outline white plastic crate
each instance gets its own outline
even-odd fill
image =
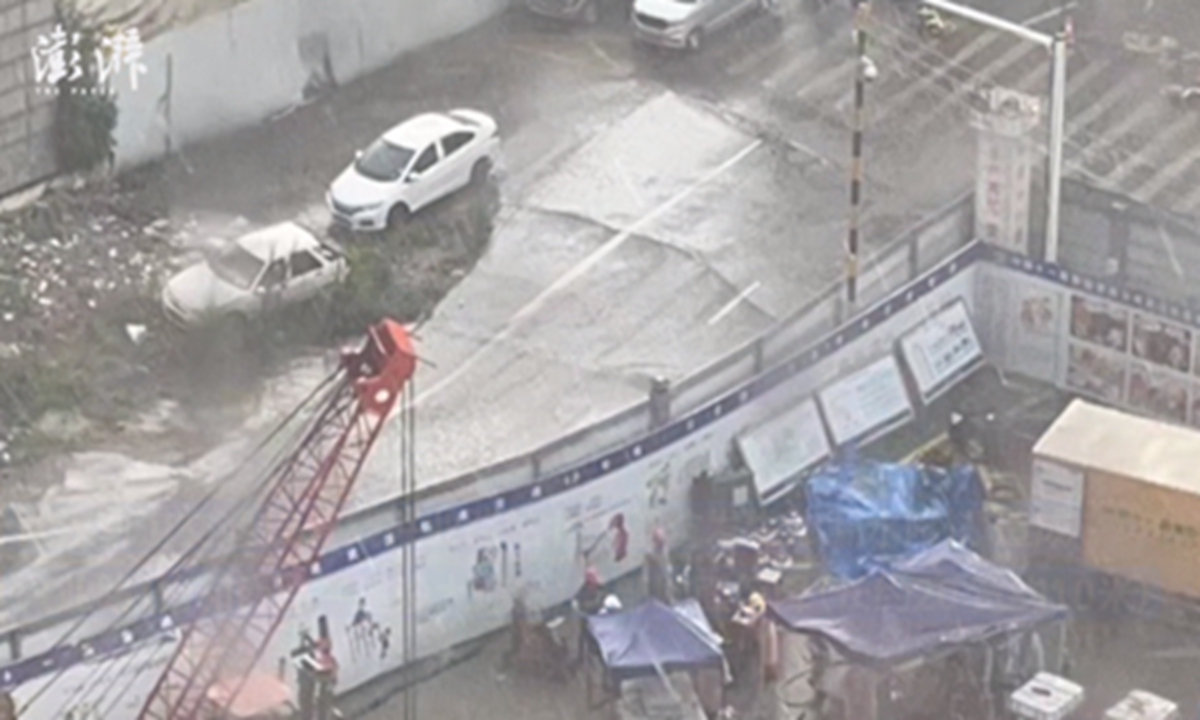
[[[1010,711],[1019,717],[1029,720],[1062,720],[1081,705],[1084,699],[1084,688],[1063,678],[1044,672],[1038,674],[1010,696],[1008,704]]]
[[[1177,704],[1156,695],[1140,690],[1134,690],[1119,703],[1108,710],[1105,715],[1105,720],[1179,720],[1179,709]]]

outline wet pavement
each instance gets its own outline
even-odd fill
[[[680,377],[728,351],[823,289],[839,272],[843,185],[837,171],[790,155],[652,79],[639,79],[593,44],[535,26],[520,14],[401,62],[397,67],[237,137],[185,151],[166,182],[173,221],[220,229],[240,215],[257,224],[297,217],[318,228],[328,221],[320,202],[325,185],[352,152],[385,127],[425,107],[474,106],[497,115],[506,141],[501,206],[488,253],[421,329],[421,353],[432,362],[416,378],[421,421],[418,468],[425,485],[528,450],[644,398],[650,376]],[[83,454],[66,462],[65,482],[39,501],[16,505],[28,532],[41,535],[37,562],[7,577],[2,619],[6,626],[104,593],[212,486],[219,492],[202,517],[215,519],[235,504],[258,466],[230,475],[258,436],[305,394],[329,367],[316,356],[271,382],[247,424],[222,434],[228,439],[196,460],[152,464],[115,454]],[[387,438],[363,472],[350,509],[376,503],[396,490]],[[174,540],[139,577],[161,569],[204,530],[204,520]],[[472,60],[490,53],[503,60],[482,64]]]
[[[1085,687],[1085,701],[1077,716],[1081,718],[1099,718],[1132,690],[1145,690],[1178,703],[1181,720],[1189,720],[1200,701],[1194,678],[1200,662],[1196,634],[1173,626],[1134,622],[1105,626],[1081,619],[1073,625],[1072,650],[1075,665],[1070,677]],[[471,720],[483,712],[496,720],[575,720],[608,717],[603,711],[588,710],[586,685],[581,677],[564,686],[539,679],[509,675],[500,670],[504,651],[508,649],[508,637],[492,638],[457,665],[448,668],[417,686],[418,717],[431,717],[448,720]],[[403,717],[403,687],[381,682],[376,686],[352,693],[338,703],[348,717],[366,720],[387,720]]]
[[[240,215],[259,225],[293,217],[322,228],[328,220],[321,201],[326,185],[357,148],[402,118],[429,108],[472,106],[496,115],[504,138],[503,199],[488,252],[421,329],[421,353],[437,365],[421,368],[416,389],[421,398],[418,470],[426,485],[533,447],[643,399],[650,376],[680,377],[748,338],[838,278],[845,230],[849,141],[845,100],[853,80],[848,10],[838,3],[816,12],[800,2],[785,5],[782,25],[759,16],[716,38],[694,58],[633,48],[618,7],[593,28],[566,29],[513,12],[470,33],[404,58],[391,68],[239,135],[184,150],[165,181],[174,222],[221,228]],[[234,503],[246,480],[227,476],[247,449],[329,369],[323,357],[312,355],[267,384],[245,425],[223,418],[216,449],[180,460],[147,465],[133,456],[83,455],[67,463],[75,477],[43,501],[20,508],[31,532],[63,530],[64,514],[81,519],[77,530],[44,538],[39,561],[7,578],[0,627],[102,594],[209,486],[220,486],[225,503]],[[960,106],[960,88],[908,92],[905,87],[927,70],[912,57],[959,66],[967,42],[915,52],[903,35],[886,45],[885,84],[871,100],[871,117],[891,116],[868,134],[866,252],[970,186],[974,154]],[[383,453],[365,472],[353,504],[360,508],[394,492]],[[903,129],[910,114],[939,105],[947,108],[918,132],[882,132],[888,124]]]

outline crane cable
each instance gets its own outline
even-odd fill
[[[205,532],[203,536],[182,555],[162,577],[171,577],[187,564],[209,545],[211,539],[233,521],[242,517],[246,509],[257,504],[247,501],[257,493],[261,493],[262,488],[252,486],[235,505],[236,510],[227,514]],[[109,663],[101,663],[94,667],[88,679],[64,702],[63,707],[68,707],[78,696],[85,696],[99,687],[105,675],[114,670],[120,673],[138,657],[137,652],[130,652],[124,659]],[[234,470],[233,474],[240,473],[250,461],[303,411],[319,393],[323,392],[336,373],[323,382],[291,412],[263,442]],[[162,605],[169,607],[174,604],[175,596],[168,591],[162,598]],[[137,603],[133,603],[110,626],[114,626],[128,616]],[[276,465],[291,445],[285,445],[276,454],[271,466]],[[192,516],[216,494],[210,492],[198,507],[192,509]],[[101,699],[107,696],[116,683],[115,678],[101,695]],[[186,587],[186,583],[176,583],[174,587],[177,594],[180,587]],[[139,677],[135,673],[127,685],[131,684]],[[182,524],[173,529],[172,535],[181,528]],[[195,565],[202,568],[205,563],[201,562]]]
[[[176,561],[162,577],[170,577],[175,574],[202,550],[214,536],[233,520],[239,518],[252,503],[237,502],[235,511],[226,515],[212,527]],[[89,676],[64,703],[62,707],[67,707],[77,698],[88,694],[98,687],[106,674],[120,667],[118,674],[134,661],[138,653],[129,653],[124,659],[109,663],[98,663]],[[275,439],[284,428],[311,403],[312,399],[324,390],[335,376],[336,372],[318,385],[252,452],[230,475],[239,474],[260,451]],[[150,554],[155,555],[170,537],[179,531],[185,523],[215,496],[215,488],[189,514]],[[111,628],[125,619],[138,603],[134,602],[107,628]],[[168,594],[162,598],[162,605],[171,606],[175,597]],[[252,486],[242,499],[250,498],[260,489]],[[285,446],[275,455],[274,466],[289,446]],[[101,695],[101,700],[110,692],[116,681]],[[135,673],[130,684],[138,678]],[[185,584],[181,583],[174,586],[177,588]]]
[[[96,702],[90,703],[93,707],[97,704],[103,702],[117,686],[121,675],[138,657],[137,652],[130,652],[122,659],[99,665],[93,669],[93,675],[99,674],[85,686],[81,687],[63,704],[63,708],[68,707],[75,696],[87,697],[88,693],[98,688],[102,690]],[[235,504],[236,509],[207,531],[203,537],[187,551],[187,556],[195,556],[202,547],[219,531],[234,519],[240,520],[248,510],[261,504],[261,501],[249,501],[255,494],[262,495],[267,486],[253,487],[243,497],[243,501]],[[108,717],[118,702],[127,697],[133,685],[140,678],[140,673],[134,673],[129,676],[121,690],[106,709],[101,712],[100,717]],[[269,466],[276,468],[283,459],[285,454],[295,443],[284,444]],[[161,605],[171,608],[175,603],[175,595],[164,594]],[[104,687],[100,686],[102,681],[109,672],[115,672],[116,676]],[[182,565],[188,558],[184,557],[177,561],[168,575],[176,568]],[[215,563],[221,556],[217,554],[216,558],[210,558],[208,564]],[[180,583],[175,585],[176,594],[180,592],[178,588],[185,585]],[[308,426],[303,426],[297,434],[306,430]],[[201,562],[197,566],[204,567],[205,563]],[[213,587],[211,582],[205,589]]]
[[[238,474],[299,415],[311,402],[313,398],[323,391],[336,376],[335,372],[323,381],[262,441],[250,453],[229,475]],[[178,523],[171,530],[115,587],[120,588],[134,574],[152,558],[206,505],[214,498],[220,487],[215,487]],[[175,574],[207,544],[213,536],[244,510],[246,503],[239,503],[238,507],[243,509],[226,515],[212,527],[175,562],[162,577],[169,577]],[[98,684],[97,673],[102,677],[118,663],[101,663],[96,666],[89,677],[64,704],[64,708],[80,695],[88,692]],[[43,695],[46,690],[65,673],[68,668],[64,668],[26,704],[26,709]],[[123,621],[137,605],[135,600],[103,632],[109,631]],[[56,645],[65,642],[92,613],[82,616],[81,621],[67,631]],[[130,663],[135,654],[130,654],[125,660],[125,666]],[[252,496],[255,488],[245,495]]]
[[[159,555],[167,544],[212,501],[223,486],[218,483],[169,530],[113,587],[107,595],[115,594],[151,561]],[[282,431],[321,393],[342,374],[340,369],[329,374],[262,440],[251,451],[227,476],[233,476],[244,470],[256,456],[275,440]],[[177,573],[218,531],[245,510],[246,504],[239,504],[239,510],[226,515],[211,528],[160,577],[169,577]],[[98,602],[80,616],[51,647],[58,647],[67,643],[74,634],[88,621],[103,604]],[[69,666],[62,668],[27,701],[21,709],[19,715],[28,711],[69,670]],[[124,621],[138,602],[134,601],[98,635],[107,633]],[[252,487],[247,496],[251,496],[258,487]],[[109,664],[102,663],[97,666],[97,670]]]

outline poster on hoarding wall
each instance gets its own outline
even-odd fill
[[[650,503],[656,503],[670,479],[670,464],[662,461],[648,469],[646,482],[640,492],[604,493],[596,490],[570,502],[564,508],[564,523],[560,531],[564,534],[564,543],[572,548],[575,561],[573,572],[581,581],[587,568],[594,568],[606,579],[612,579],[637,567],[641,562],[640,545]],[[639,501],[638,495],[644,494],[649,498]]]
[[[776,493],[784,489],[789,481],[830,456],[831,450],[815,399],[808,398],[795,407],[740,435],[738,439],[739,448],[753,474],[756,491],[761,502],[769,502]]]
[[[1058,378],[1063,292],[1053,286],[1031,279],[1019,278],[1015,302],[1016,315],[1008,340],[1011,370],[1030,377],[1048,382],[1056,382]]]
[[[1190,386],[1190,402],[1187,423],[1194,427],[1200,428],[1200,381],[1192,380]]]
[[[1065,384],[1068,389],[1112,404],[1121,404],[1124,398],[1127,367],[1127,356],[1123,353],[1114,352],[1080,343],[1068,343]]]
[[[1179,423],[1186,422],[1189,403],[1189,389],[1187,380],[1161,368],[1157,368],[1145,362],[1133,361],[1130,366],[1127,402],[1130,407],[1155,417]]]
[[[929,403],[951,386],[958,377],[978,366],[985,359],[965,304],[962,300],[958,300],[933,314],[900,340],[901,351],[923,402]]]
[[[1034,458],[1032,472],[1030,514],[1030,524],[1059,534],[1074,538],[1080,537],[1083,509],[1084,475],[1081,471],[1039,458]]]
[[[840,446],[850,442],[870,441],[877,434],[912,418],[913,410],[896,358],[889,354],[863,369],[830,385],[818,393],[820,406],[836,445]]]
[[[1071,299],[1071,319],[1069,327],[1070,337],[1110,350],[1125,353],[1128,349],[1129,327],[1129,311],[1119,305],[1107,301],[1074,294]]]
[[[1191,359],[1193,343],[1193,334],[1191,330],[1183,326],[1138,312],[1133,315],[1131,350],[1133,357],[1176,372],[1186,374],[1192,366]]]

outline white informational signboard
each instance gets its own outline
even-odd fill
[[[983,353],[964,302],[959,300],[939,311],[926,320],[913,331],[901,339],[900,344],[906,363],[910,369],[923,402],[928,402],[950,386],[956,377],[983,361]]]
[[[815,399],[809,398],[794,408],[771,419],[739,437],[738,444],[746,463],[753,473],[755,486],[760,500],[766,502],[800,473],[827,459],[832,452]]]
[[[1033,462],[1030,516],[1031,525],[1073,538],[1080,537],[1083,507],[1084,483],[1084,472],[1039,458]]]
[[[913,411],[896,358],[890,354],[865,368],[834,383],[819,393],[819,400],[835,444],[839,446],[852,441],[861,441],[878,431],[910,417]]]

